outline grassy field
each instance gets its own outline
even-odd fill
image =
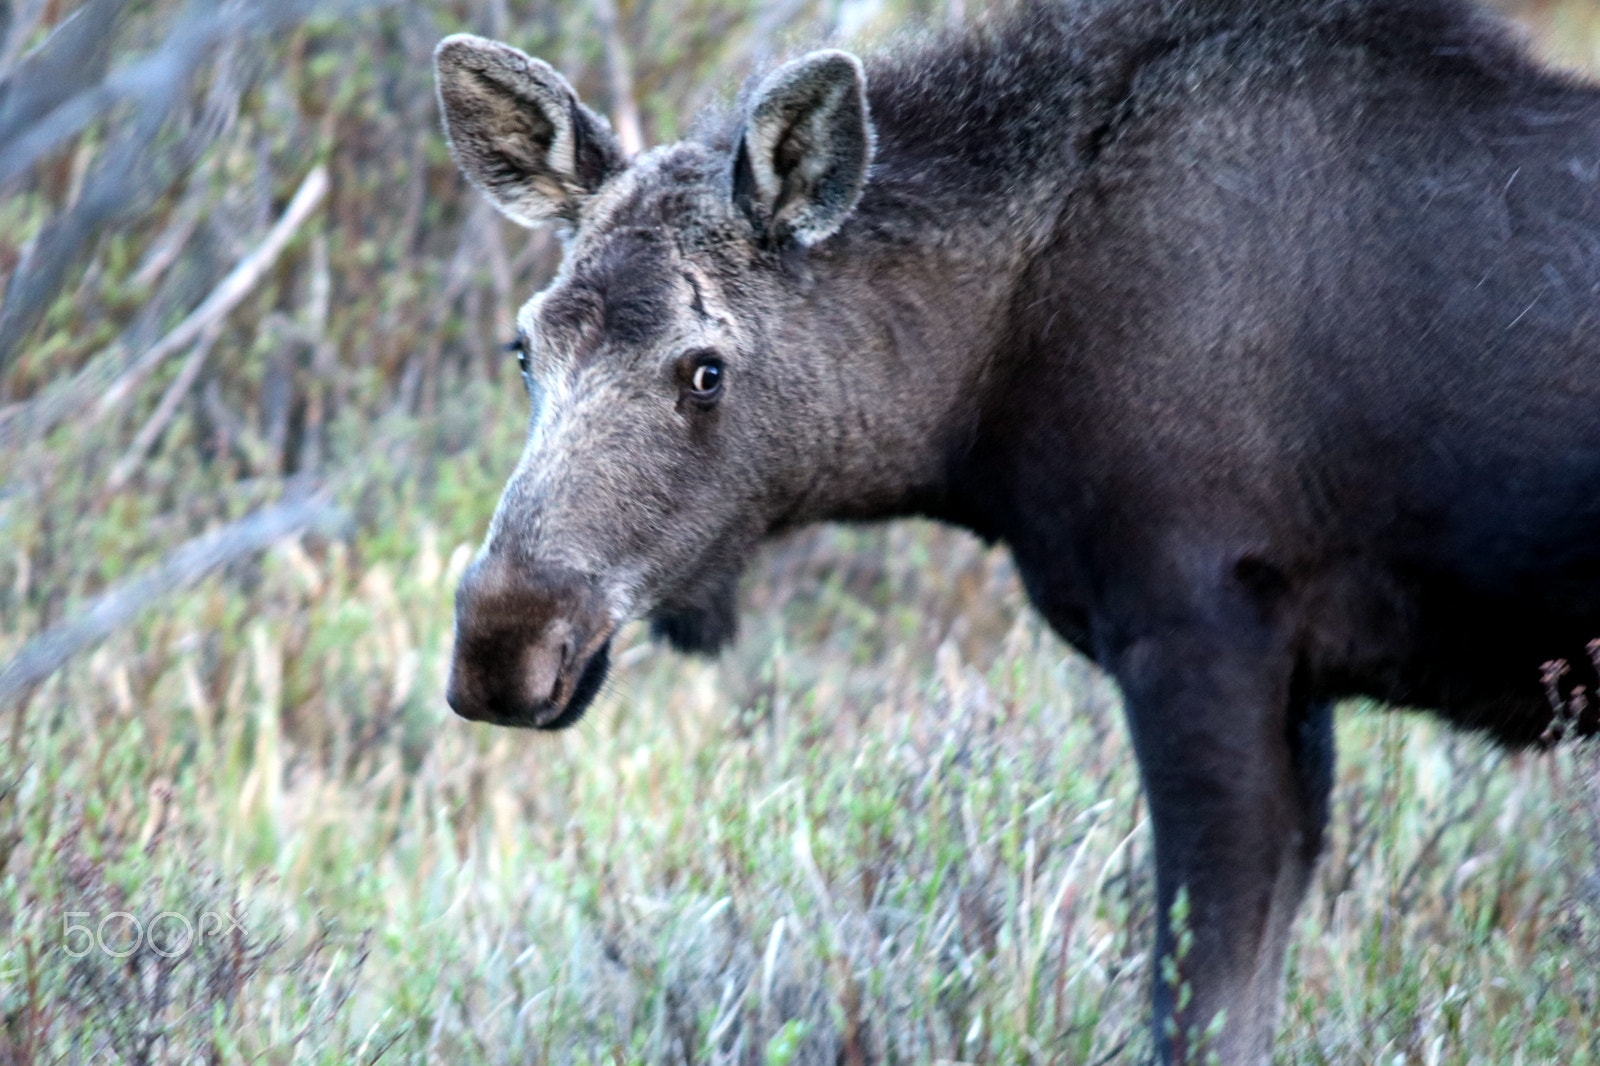
[[[426,59],[438,36],[463,28],[501,35],[559,62],[588,98],[618,114],[616,86],[631,92],[645,140],[672,136],[685,116],[767,56],[777,33],[818,36],[844,18],[837,6],[721,3],[528,6],[488,0],[335,12],[276,5],[274,18],[226,27],[184,68],[179,4],[88,4],[107,35],[69,66],[88,87],[148,59],[179,88],[167,113],[126,94],[42,148],[15,132],[24,93],[0,98],[0,165],[34,151],[0,194],[0,664],[78,634],[83,648],[0,703],[0,1063],[1115,1063],[1140,1055],[1151,920],[1148,833],[1114,688],[1027,610],[1006,554],[932,525],[822,529],[770,548],[745,581],[742,639],[717,663],[684,659],[625,631],[609,685],[583,724],[558,738],[457,721],[443,704],[452,593],[518,451],[527,410],[512,361],[498,353],[515,305],[553,269],[554,240],[503,224],[461,186],[437,133]],[[1411,716],[1355,704],[1342,709],[1335,825],[1292,954],[1280,1063],[1600,1063],[1600,757],[1586,748],[1510,757]],[[165,591],[192,539],[306,495],[331,502],[315,527]],[[1600,11],[1579,0],[1526,7],[1552,55],[1600,67]],[[31,49],[73,4],[0,4],[0,74],[24,84]],[[952,17],[959,7],[882,4],[865,33]],[[103,636],[82,623],[115,602],[139,607]],[[232,302],[210,302],[241,269],[250,281]]]

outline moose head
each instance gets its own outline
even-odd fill
[[[439,97],[453,156],[468,179],[505,215],[526,226],[555,218],[570,226],[563,264],[551,284],[520,308],[515,345],[533,411],[526,445],[492,520],[483,548],[460,582],[456,605],[456,645],[447,699],[466,718],[555,730],[578,720],[606,677],[609,644],[622,623],[648,617],[654,633],[682,650],[714,652],[734,635],[737,577],[754,546],[768,533],[839,509],[839,498],[903,491],[904,478],[865,460],[857,437],[862,403],[893,403],[892,388],[879,395],[854,388],[838,357],[881,327],[815,301],[805,260],[841,228],[862,195],[875,146],[861,62],[841,50],[815,52],[780,67],[762,81],[726,131],[627,158],[605,120],[583,105],[557,70],[503,43],[461,34],[442,41],[435,53]]]

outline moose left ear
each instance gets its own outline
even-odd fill
[[[816,51],[786,64],[769,74],[756,89],[734,165],[733,196],[761,232],[777,243],[816,244],[835,232],[860,200],[875,142],[865,94],[865,74],[859,58],[841,50]]]
[[[603,119],[582,105],[567,80],[549,65],[503,43],[459,33],[442,40],[434,52],[437,88],[451,153],[465,176],[504,214],[526,227],[557,216],[576,223],[582,202],[626,164],[625,155]]]

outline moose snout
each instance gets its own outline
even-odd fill
[[[508,726],[560,729],[579,719],[599,689],[608,668],[608,648],[613,627],[595,583],[584,575],[563,569],[524,565],[490,554],[473,563],[464,574],[456,593],[455,643],[446,699],[455,712],[466,719]]]

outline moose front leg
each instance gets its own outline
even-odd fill
[[[1268,1063],[1281,991],[1283,961],[1293,919],[1321,846],[1334,763],[1331,705],[1307,699],[1291,654],[1268,633],[1226,634],[1177,627],[1127,642],[1111,666],[1121,685],[1153,823],[1158,895],[1154,1014],[1157,1059],[1162,1063],[1202,1062],[1211,1051],[1227,1066]],[[1205,1037],[1222,1014],[1220,1029]],[[1174,929],[1175,909],[1183,921]]]

